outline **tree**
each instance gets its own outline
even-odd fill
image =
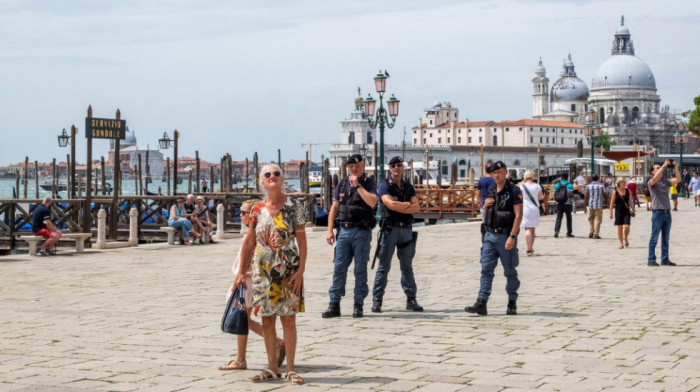
[[[605,131],[601,130],[601,134],[600,135],[596,140],[596,147],[599,149],[601,145],[605,151],[609,151],[611,146],[618,144],[616,142],[607,131]]]
[[[684,112],[682,115],[685,118],[689,118],[687,125],[687,129],[694,134],[700,136],[700,95],[694,98],[695,109]]]

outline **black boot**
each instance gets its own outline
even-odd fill
[[[416,300],[415,297],[408,297],[407,300],[406,310],[410,310],[416,312],[422,312],[424,308],[420,306]]]
[[[373,300],[373,305],[371,309],[372,312],[377,313],[381,313],[382,301],[383,300],[375,300],[374,302]]]
[[[340,311],[340,303],[338,302],[330,302],[328,308],[325,312],[322,313],[322,318],[328,318],[339,317],[341,316]]]
[[[354,306],[354,308],[352,316],[354,318],[359,318],[363,317],[363,305],[361,304],[355,303]]]
[[[509,300],[507,306],[507,310],[506,314],[509,315],[516,315],[517,313],[517,308],[516,301],[514,300]]]
[[[488,315],[487,314],[487,303],[485,300],[481,299],[477,299],[477,300],[474,305],[465,307],[465,312],[471,313],[475,313],[484,316]]]

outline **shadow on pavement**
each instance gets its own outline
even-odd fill
[[[558,318],[563,317],[588,317],[588,315],[586,314],[581,313],[559,312],[532,312],[528,313],[518,312],[518,315],[543,316],[541,317],[554,317]]]

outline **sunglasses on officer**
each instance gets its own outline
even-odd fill
[[[264,173],[264,177],[269,179],[270,177],[274,175],[275,177],[279,177],[281,174],[281,172],[279,171],[276,171],[272,172],[268,172]]]
[[[391,163],[390,168],[394,168],[403,167],[403,163],[394,163],[396,164],[392,164]]]

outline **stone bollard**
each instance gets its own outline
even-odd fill
[[[138,245],[138,239],[137,235],[138,227],[138,213],[135,207],[131,207],[129,214],[129,221],[130,223],[128,245],[131,247],[134,247]]]
[[[216,208],[217,214],[216,228],[216,232],[215,236],[217,240],[224,240],[224,235],[225,221],[224,212],[225,208],[223,204],[218,204]]]
[[[95,244],[96,249],[106,249],[106,213],[104,209],[100,209],[98,212],[97,240]]]

